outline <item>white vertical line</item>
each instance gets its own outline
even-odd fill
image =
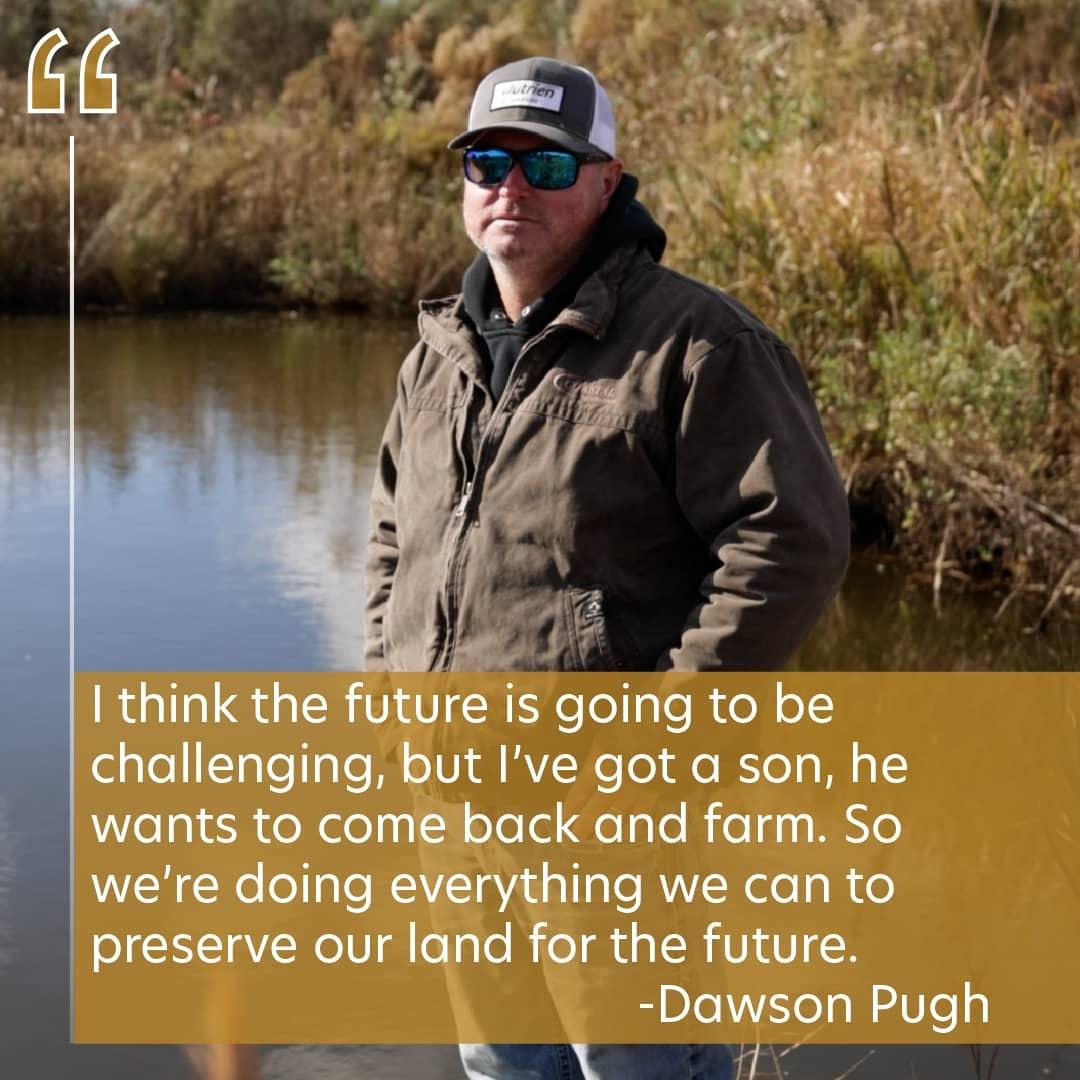
[[[74,994],[75,990],[74,929],[75,866],[74,855],[75,820],[74,788],[75,690],[75,482],[76,470],[75,443],[75,150],[75,136],[70,134],[69,139],[69,347],[69,548],[68,556],[69,600],[69,926],[69,1035],[74,1040]]]

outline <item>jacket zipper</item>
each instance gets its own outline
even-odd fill
[[[524,346],[513,364],[503,391],[482,434],[471,479],[467,477],[461,497],[454,511],[454,517],[458,520],[457,530],[450,548],[444,585],[444,598],[446,609],[446,633],[443,644],[442,663],[433,665],[433,670],[449,671],[456,647],[457,600],[455,580],[468,528],[472,525],[470,511],[476,507],[471,504],[473,492],[482,479],[492,439],[491,434],[500,415],[500,411],[511,395],[521,363],[526,354],[548,336],[563,327],[549,326]]]
[[[455,510],[455,517],[460,517],[464,516],[468,502],[470,496],[473,488],[473,481],[469,480],[465,484],[461,498]]]

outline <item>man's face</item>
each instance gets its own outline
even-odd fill
[[[577,183],[563,190],[540,190],[528,184],[517,162],[501,183],[488,188],[464,180],[463,217],[466,230],[472,242],[492,260],[522,272],[535,272],[569,263],[581,252],[618,184],[622,169],[618,161],[580,165]],[[527,132],[496,128],[475,145],[522,150],[555,145]]]

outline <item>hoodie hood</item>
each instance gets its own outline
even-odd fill
[[[600,219],[595,237],[586,256],[587,260],[595,248],[603,249],[604,257],[616,247],[631,243],[645,247],[656,262],[660,262],[666,246],[666,233],[655,221],[647,209],[635,197],[639,184],[637,177],[624,173],[607,209]]]

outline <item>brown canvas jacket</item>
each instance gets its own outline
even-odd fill
[[[474,334],[462,317],[460,296],[421,304],[419,342],[402,364],[396,400],[380,449],[370,510],[366,655],[368,670],[774,670],[785,662],[838,588],[847,563],[849,527],[845,495],[799,364],[783,343],[731,297],[659,265],[643,250],[623,246],[585,283],[570,306],[523,347],[500,399],[493,405]]]

